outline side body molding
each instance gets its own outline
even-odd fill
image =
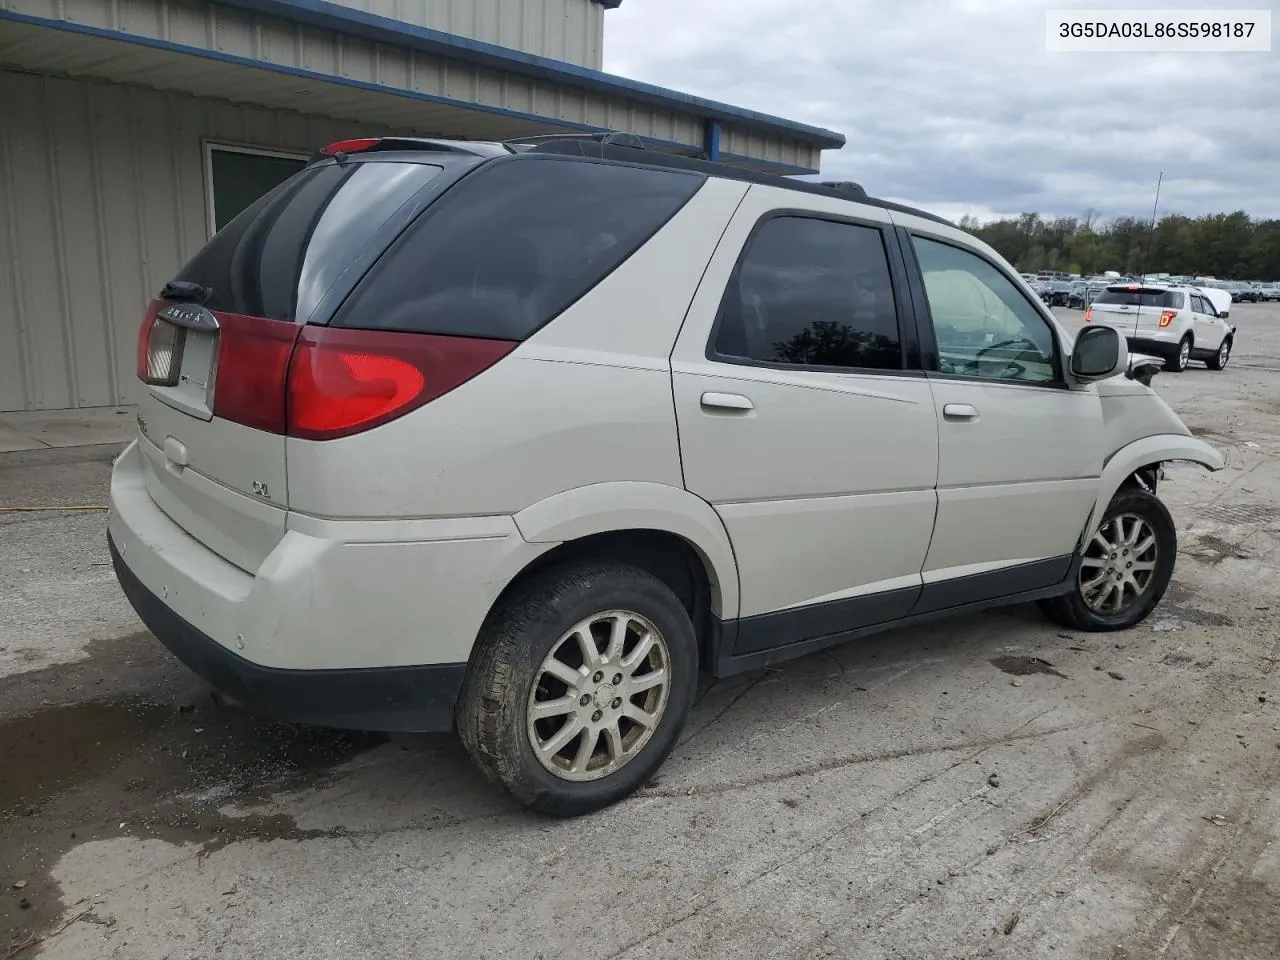
[[[1146,437],[1132,442],[1121,448],[1108,459],[1099,482],[1098,497],[1085,536],[1085,541],[1097,531],[1107,506],[1127,477],[1142,467],[1172,461],[1186,461],[1198,463],[1212,471],[1222,470],[1226,464],[1224,456],[1215,448],[1192,436],[1175,434],[1164,434]]]
[[[721,620],[734,620],[739,614],[739,580],[736,562],[728,534],[719,516],[708,503],[678,486],[648,482],[619,481],[587,485],[557,494],[530,506],[515,515],[514,520],[522,536],[531,543],[563,542],[620,530],[655,530],[675,534],[690,543],[704,560],[711,587],[712,613]]]

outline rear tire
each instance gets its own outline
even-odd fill
[[[1165,368],[1172,372],[1182,372],[1186,370],[1189,362],[1192,345],[1192,337],[1188,335],[1182,338],[1175,353],[1166,359]]]
[[[1232,344],[1232,338],[1230,336],[1225,337],[1217,353],[1206,362],[1209,370],[1220,371],[1224,369],[1229,361]]]
[[[643,570],[611,562],[575,562],[547,569],[522,585],[497,604],[483,625],[458,705],[457,724],[460,737],[480,769],[529,808],[556,817],[576,816],[604,808],[628,796],[653,776],[673,748],[691,710],[697,686],[698,654],[695,633],[689,614],[669,586]],[[588,642],[596,647],[595,659],[589,661]]]
[[[1085,547],[1078,574],[1069,593],[1040,602],[1041,609],[1055,622],[1073,629],[1092,632],[1126,629],[1141,622],[1156,608],[1167,589],[1175,566],[1177,547],[1176,527],[1168,509],[1155,495],[1136,487],[1125,487],[1118,492],[1108,507],[1096,536]],[[1133,579],[1142,575],[1136,568],[1150,564],[1149,575],[1139,583]],[[1115,610],[1108,601],[1118,597]],[[1102,547],[1104,543],[1114,544],[1109,549]]]

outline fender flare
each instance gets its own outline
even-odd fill
[[[560,543],[621,530],[652,530],[674,534],[689,543],[702,558],[710,582],[712,613],[722,621],[737,618],[739,609],[739,574],[729,535],[718,513],[708,503],[683,488],[661,483],[634,481],[621,481],[593,484],[558,493],[520,511],[513,518],[523,538],[530,543]]]
[[[1214,472],[1225,468],[1226,458],[1214,447],[1190,435],[1169,434],[1150,436],[1134,441],[1116,451],[1106,462],[1100,479],[1098,496],[1085,533],[1084,542],[1097,531],[1107,507],[1125,480],[1140,468],[1171,461],[1187,461],[1197,463]]]

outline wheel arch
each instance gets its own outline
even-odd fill
[[[659,483],[621,481],[588,485],[554,495],[517,513],[513,518],[523,538],[531,543],[556,544],[513,578],[512,582],[565,556],[604,555],[617,559],[660,554],[664,545],[680,545],[695,562],[696,572],[705,578],[709,614],[723,620],[737,618],[739,607],[739,574],[729,536],[720,517],[707,502],[681,488]]]
[[[1108,505],[1121,487],[1136,482],[1140,487],[1150,482],[1147,478],[1162,465],[1169,462],[1194,462],[1212,471],[1222,470],[1226,464],[1224,456],[1207,443],[1189,435],[1170,434],[1146,437],[1132,442],[1115,452],[1106,462],[1099,484],[1098,495],[1084,535],[1085,541],[1096,532]]]

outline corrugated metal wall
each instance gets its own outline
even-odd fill
[[[618,129],[692,145],[703,144],[703,119],[694,112],[636,101],[624,95],[559,85],[504,70],[442,59],[391,43],[377,43],[198,0],[0,0],[1,7],[245,58],[291,71],[306,70],[385,87],[390,94],[405,90],[581,124]],[[602,18],[604,7],[586,0],[382,0],[348,0],[346,4],[410,20],[472,25],[544,22],[559,18],[570,24],[579,15]],[[821,151],[801,138],[732,123],[722,125],[721,146],[723,152],[816,169]],[[18,60],[29,70],[110,76],[126,82],[149,82],[157,69],[143,50],[124,63],[111,63],[109,73],[96,71],[90,62],[39,64]],[[254,75],[244,73],[244,90],[216,92],[230,99],[253,98]],[[316,91],[312,112],[338,116],[352,116],[320,101],[323,91]],[[129,71],[134,63],[139,77]]]
[[[289,69],[301,69],[388,87],[388,92],[411,91],[577,123],[623,130],[689,144],[702,144],[702,120],[693,114],[533,79],[522,75],[434,57],[399,46],[376,43],[196,0],[146,0],[112,3],[101,0],[0,0],[0,7],[229,54]],[[597,18],[604,8],[587,0],[477,0],[477,8],[525,9],[586,8]],[[157,71],[144,50],[127,63],[110,65],[110,76],[126,81],[147,82]],[[442,9],[466,0],[441,0],[427,5],[420,0],[354,0],[348,5],[393,7]],[[92,66],[81,63],[25,64],[28,69],[79,74],[92,71]],[[253,96],[253,75],[244,74],[244,87],[233,99]],[[314,112],[328,113],[338,115],[318,104]],[[140,78],[128,72],[135,63]]]
[[[346,135],[393,132],[280,111],[271,111],[105,82],[59,79],[0,71],[0,322],[0,411],[109,405],[135,402],[135,337],[146,302],[207,239],[203,139],[304,153]]]
[[[382,16],[599,70],[603,61],[604,7],[589,0],[333,0],[339,4]]]
[[[822,152],[815,146],[793,139],[767,135],[762,132],[729,125],[722,125],[720,146],[721,152],[814,169],[819,167]]]

